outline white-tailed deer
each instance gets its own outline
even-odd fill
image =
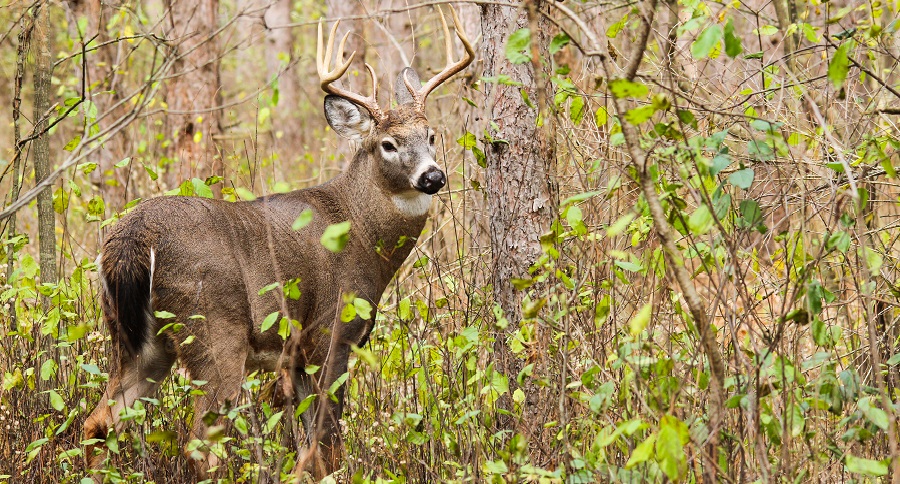
[[[302,419],[309,440],[297,472],[309,471],[318,478],[341,467],[343,445],[338,421],[342,412],[343,388],[326,397],[325,393],[346,371],[352,345],[363,345],[372,329],[374,314],[343,323],[338,316],[346,293],[367,300],[374,308],[390,280],[407,257],[424,226],[433,195],[445,185],[446,177],[435,161],[435,134],[425,117],[424,104],[429,92],[471,63],[475,53],[453,11],[454,28],[466,51],[462,59],[453,62],[451,34],[441,13],[449,65],[423,85],[414,71],[407,67],[394,83],[398,107],[383,111],[377,101],[377,78],[369,65],[373,93],[368,98],[332,85],[346,72],[355,53],[343,61],[344,36],[338,47],[336,68],[330,69],[336,23],[323,53],[323,25],[319,24],[317,62],[327,121],[338,134],[362,144],[348,168],[330,182],[310,188],[237,203],[193,197],[162,197],[143,202],[114,227],[103,244],[100,265],[103,316],[112,336],[111,377],[99,404],[84,424],[85,439],[106,438],[109,429],[121,429],[120,410],[156,390],[178,358],[194,380],[204,380],[203,395],[196,397],[191,439],[204,439],[207,427],[202,417],[237,398],[245,373],[257,369],[282,372],[297,402],[311,395],[320,395]],[[334,253],[319,241],[327,227],[349,220],[349,239],[343,250]],[[293,328],[286,342],[278,333],[278,325],[262,332],[261,323],[274,311],[300,323],[303,329]],[[260,291],[273,282],[293,284],[300,292],[299,298],[285,297],[279,290]],[[90,449],[89,466],[96,467],[105,459],[103,449]],[[201,475],[218,462],[214,454],[196,463]],[[307,210],[313,215],[310,223],[297,231],[291,225]],[[176,315],[172,318],[157,318],[158,310]],[[305,372],[312,364],[321,368],[311,376]]]

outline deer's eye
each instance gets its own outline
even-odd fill
[[[391,142],[386,140],[383,140],[381,144],[382,149],[386,152],[396,152],[397,150],[396,146]]]
[[[433,134],[431,134],[429,140],[431,145],[434,145],[435,143],[435,135]]]

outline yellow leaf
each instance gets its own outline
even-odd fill
[[[647,302],[629,322],[630,334],[635,337],[645,330],[649,323],[652,310],[652,304],[648,303]]]

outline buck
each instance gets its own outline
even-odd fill
[[[367,97],[333,85],[347,71],[356,52],[344,61],[345,34],[338,47],[334,70],[330,67],[337,23],[332,28],[324,54],[322,24],[318,28],[317,69],[323,91],[325,119],[337,134],[362,144],[346,170],[326,184],[240,203],[192,197],[161,197],[143,202],[111,229],[98,260],[102,285],[101,304],[113,347],[109,381],[101,400],[84,425],[85,439],[106,439],[110,429],[121,430],[120,412],[140,398],[153,394],[178,359],[194,380],[207,381],[195,400],[191,439],[205,439],[208,428],[203,417],[237,400],[245,373],[256,370],[281,372],[295,403],[317,394],[302,420],[308,438],[296,470],[321,477],[341,468],[343,445],[339,424],[343,403],[343,386],[330,394],[329,389],[346,372],[352,347],[364,345],[373,326],[374,314],[361,311],[348,323],[338,317],[346,297],[361,298],[375,307],[387,285],[407,257],[424,227],[433,196],[446,184],[446,175],[435,162],[435,132],[429,125],[423,108],[430,92],[471,63],[475,52],[451,7],[455,30],[466,54],[454,62],[452,38],[441,11],[448,62],[442,71],[424,84],[409,66],[395,81],[396,109],[382,110],[377,101],[377,76],[367,63],[373,93]],[[319,241],[330,225],[350,221],[347,246],[335,253]],[[274,312],[299,323],[285,340],[274,326],[263,331],[262,322]],[[202,446],[203,457],[193,464],[203,477],[220,462],[217,457]],[[102,448],[91,448],[88,453],[89,465],[96,469],[106,457]],[[313,214],[310,223],[296,231],[291,227],[300,215]],[[273,283],[291,284],[291,290],[262,290]],[[284,297],[295,289],[299,289],[299,298]],[[304,371],[314,365],[320,369],[311,375]]]

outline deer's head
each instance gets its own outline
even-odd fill
[[[474,50],[461,27],[456,12],[451,8],[455,30],[465,49],[465,55],[460,61],[453,61],[452,39],[443,13],[439,10],[444,33],[448,63],[443,70],[423,85],[414,70],[408,67],[402,71],[395,82],[396,108],[385,111],[379,106],[377,98],[377,77],[372,67],[366,64],[372,83],[372,94],[366,97],[333,85],[348,69],[355,52],[344,62],[343,57],[344,45],[349,32],[340,41],[337,53],[337,64],[334,69],[329,69],[338,21],[334,24],[324,53],[322,22],[318,29],[317,68],[323,90],[329,94],[325,99],[325,116],[330,126],[341,136],[361,143],[361,152],[371,160],[376,183],[397,201],[421,199],[421,194],[428,195],[427,200],[446,184],[446,176],[435,161],[435,131],[429,124],[425,114],[425,102],[429,93],[452,76],[466,67],[474,58]]]

